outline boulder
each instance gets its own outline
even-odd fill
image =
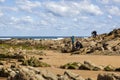
[[[116,68],[115,71],[119,71],[120,73],[120,67],[118,68]]]
[[[64,74],[64,78],[66,78],[62,80],[86,80],[79,75],[74,73],[73,73],[69,71],[65,71]]]
[[[46,80],[57,80],[58,79],[57,76],[49,71],[45,70],[46,71],[42,71],[41,74]]]
[[[104,70],[107,71],[114,71],[116,69],[111,65],[106,65],[108,66],[104,67]]]
[[[105,74],[99,74],[97,78],[97,80],[120,80],[120,75],[113,73],[108,73],[110,74],[103,73]]]
[[[93,70],[95,66],[96,67],[97,66],[89,61],[84,61],[84,65],[83,63],[79,68],[79,69],[86,70]]]
[[[68,63],[62,66],[61,67],[61,68],[66,69],[79,69],[79,68],[81,65],[81,63],[77,62],[70,62],[72,63]]]
[[[92,69],[95,71],[105,70],[104,69],[104,67],[102,66],[96,66]]]

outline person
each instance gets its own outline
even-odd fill
[[[94,39],[97,35],[97,31],[92,31],[91,35],[92,33],[92,37],[94,37]]]
[[[76,50],[80,50],[78,49],[83,48],[83,46],[77,38],[76,45]]]
[[[71,37],[72,47],[72,51],[74,51],[75,47],[74,48],[75,37],[73,36]]]

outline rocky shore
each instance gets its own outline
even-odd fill
[[[55,55],[59,55],[56,53],[59,52],[59,54],[63,55],[62,57],[67,54],[69,54],[69,56],[73,56],[88,55],[99,55],[106,56],[104,55],[111,56],[119,56],[120,54],[120,29],[114,29],[114,30],[108,33],[102,34],[94,38],[93,37],[83,38],[75,38],[77,39],[81,42],[83,46],[80,50],[72,51],[71,39],[69,38],[58,40],[44,40],[20,39],[0,40],[0,77],[4,77],[8,80],[95,80],[90,77],[86,78],[84,78],[78,74],[72,72],[69,70],[79,70],[98,71],[104,71],[108,73],[99,73],[97,76],[97,80],[120,80],[120,74],[115,72],[119,72],[120,70],[120,66],[114,66],[113,64],[107,65],[97,65],[93,63],[95,62],[85,61],[82,64],[79,60],[79,62],[74,62],[72,61],[68,63],[57,66],[49,64],[49,58],[46,57],[50,55],[44,51],[54,51]],[[48,67],[55,67],[61,69],[65,69],[64,74],[55,74],[47,70],[42,70],[38,69],[41,67],[43,68]],[[48,62],[43,60],[47,60],[48,58]],[[109,73],[111,71],[114,73]]]

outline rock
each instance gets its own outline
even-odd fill
[[[33,76],[38,80],[45,80],[42,76],[37,74],[38,75]]]
[[[86,70],[93,70],[95,66],[96,67],[97,66],[89,61],[84,61],[84,65],[83,63],[79,68],[79,69]]]
[[[69,41],[65,43],[64,47],[61,48],[61,52],[64,53],[68,53],[72,51],[72,49],[71,42]]]
[[[37,54],[41,56],[45,56],[47,54],[43,51],[39,51]]]
[[[24,59],[26,55],[25,56],[24,52],[20,51],[16,53],[14,53],[13,58],[18,59]]]
[[[62,66],[61,67],[61,68],[66,69],[79,69],[79,68],[81,65],[81,63],[77,62],[70,62],[72,63],[68,63]]]
[[[29,80],[31,78],[27,76],[29,75],[26,75],[26,73],[20,71],[20,72],[15,75],[14,78],[10,78],[9,80]]]
[[[9,74],[10,77],[13,78],[14,78],[17,73],[15,71],[11,71]]]
[[[116,68],[115,71],[120,71],[120,67],[118,68]]]
[[[110,73],[108,74],[99,74],[97,78],[97,80],[120,80],[120,75],[114,73]]]
[[[105,67],[104,70],[107,71],[114,71],[116,69],[111,65],[109,65]]]
[[[69,71],[65,71],[64,73],[64,77],[67,78],[63,80],[86,80],[80,76],[81,75],[75,74]]]
[[[0,61],[0,65],[4,65],[4,62]]]
[[[80,54],[80,51],[75,51],[71,53],[71,55],[76,54]]]
[[[44,71],[42,71],[41,74],[46,80],[57,80],[58,79],[56,75],[46,70]]]
[[[50,67],[50,65],[46,63],[39,61],[39,59],[38,59],[33,56],[34,57],[29,58],[31,59],[26,60],[24,59],[22,63],[22,65],[24,65],[28,66],[29,64],[29,66],[38,67]]]
[[[91,46],[85,48],[85,52],[86,54],[93,53],[94,52],[94,48]]]
[[[0,76],[3,77],[8,77],[9,75],[9,73],[7,69],[3,67],[0,71]]]
[[[99,74],[97,78],[97,80],[115,80],[115,79],[112,75],[106,74]]]
[[[51,50],[57,50],[59,48],[57,47],[59,46],[53,45],[49,47]]]
[[[104,69],[104,67],[102,66],[96,66],[92,69],[95,71],[99,71]]]
[[[94,80],[91,78],[86,78],[88,79],[84,79],[87,80]]]

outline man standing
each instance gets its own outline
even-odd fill
[[[97,31],[94,31],[91,33],[93,35],[91,36],[95,38],[97,35]]]
[[[74,48],[75,37],[73,36],[71,37],[72,45],[72,51],[74,51],[75,47]]]

